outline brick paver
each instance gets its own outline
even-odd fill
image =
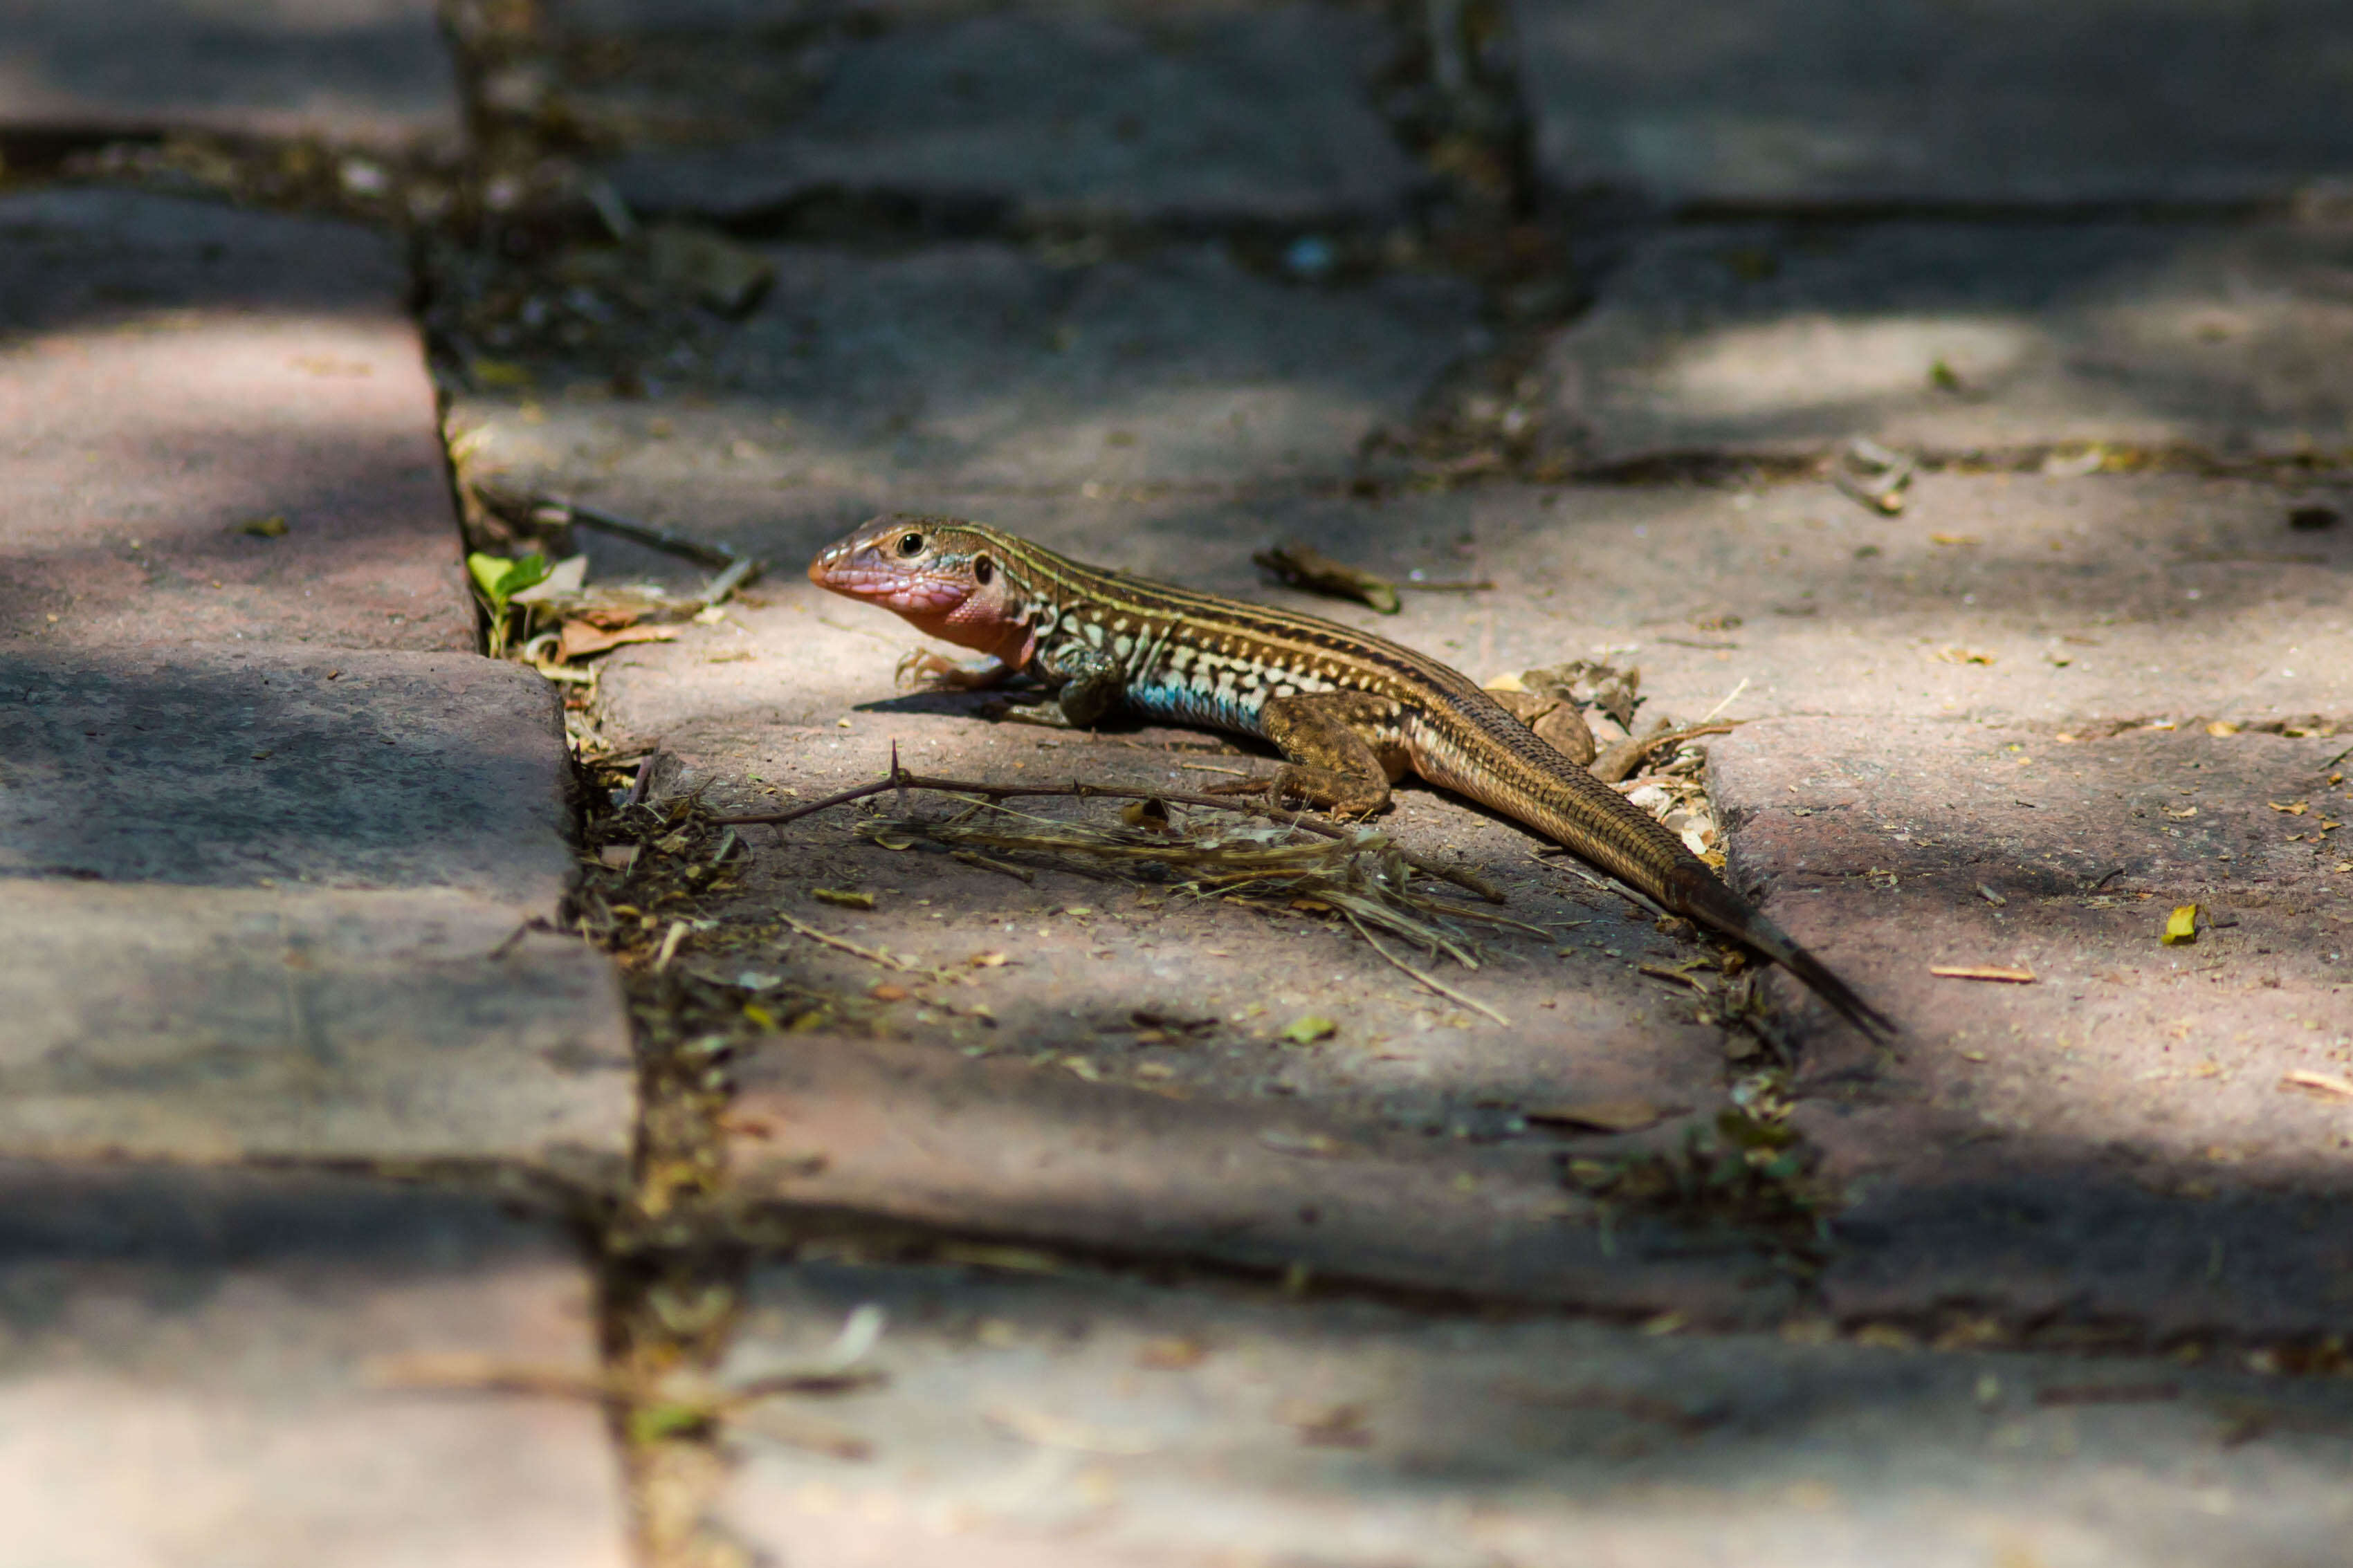
[[[880,1306],[889,1323],[870,1362],[888,1384],[834,1402],[767,1405],[746,1415],[724,1519],[743,1537],[814,1568],[939,1560],[987,1564],[1173,1565],[1260,1562],[1345,1564],[1802,1564],[2247,1562],[2278,1565],[2326,1558],[2349,1514],[2338,1479],[2349,1409],[2342,1383],[2270,1379],[2216,1365],[1792,1343],[1765,1336],[1651,1336],[1586,1322],[1433,1317],[1357,1301],[1280,1302],[1063,1273],[1026,1280],[954,1269],[778,1265],[757,1273],[729,1373],[743,1379],[816,1363],[855,1307]],[[871,1445],[864,1465],[810,1452],[811,1430]]]
[[[593,1400],[465,1387],[501,1373],[578,1382],[594,1374],[597,1349],[587,1275],[554,1225],[504,1214],[488,1198],[334,1176],[0,1162],[0,1500],[12,1562],[131,1567],[236,1562],[271,1567],[309,1563],[620,1565],[624,1526],[616,1466]]]
[[[461,129],[455,70],[443,45],[432,0],[347,0],[292,6],[255,0],[118,0],[100,7],[67,0],[26,0],[0,20],[0,126],[89,133],[194,128],[251,137],[309,137],[386,150],[455,144]]]
[[[1156,5],[1148,16],[1113,5],[1026,6],[972,11],[916,5],[873,7],[863,33],[771,37],[749,47],[740,26],[694,34],[695,16],[638,5],[623,17],[580,16],[573,30],[608,46],[591,57],[605,65],[579,106],[642,143],[612,168],[620,193],[642,210],[735,218],[783,214],[816,197],[908,203],[955,220],[1298,224],[1397,221],[1425,176],[1388,134],[1368,89],[1395,48],[1376,15],[1326,3],[1251,5],[1213,3]],[[658,138],[711,143],[703,146],[642,146]],[[747,139],[747,123],[773,128]]]
[[[1609,183],[1668,200],[1757,204],[2165,204],[2280,199],[2342,179],[2353,137],[2326,106],[2341,89],[2341,67],[2324,41],[2335,37],[2337,16],[2326,0],[2259,7],[2171,5],[2160,0],[2094,0],[2055,16],[2025,3],[1889,9],[1842,0],[1683,0],[1638,10],[1601,9],[1554,0],[1517,0],[1518,62],[1545,176],[1566,189]]]
[[[2068,442],[2192,449],[2220,458],[2341,454],[2353,448],[2353,385],[2340,345],[2353,338],[2353,249],[2335,227],[1950,224],[1712,226],[1661,231],[1636,244],[1603,283],[1594,309],[1558,334],[1546,357],[1552,416],[1581,460],[1603,465],[1674,454],[1827,454],[1858,435],[1919,454],[2026,454]]]

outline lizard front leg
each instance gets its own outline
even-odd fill
[[[1001,684],[1014,673],[1010,666],[993,657],[957,661],[928,649],[915,649],[903,656],[895,671],[895,684],[902,689],[986,690]]]
[[[1253,780],[1247,785],[1227,786],[1217,793],[1248,793],[1263,787],[1276,799],[1298,799],[1343,816],[1366,816],[1388,808],[1391,784],[1404,774],[1408,759],[1398,731],[1398,710],[1394,701],[1365,692],[1332,692],[1267,699],[1259,715],[1264,734],[1287,759],[1270,782]]]
[[[1081,643],[1039,655],[1032,666],[1038,675],[1054,684],[1055,700],[1051,705],[1029,709],[1014,709],[1002,716],[1008,721],[1057,728],[1089,729],[1124,700],[1126,674],[1115,658],[1104,651]]]

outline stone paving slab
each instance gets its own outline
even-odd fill
[[[764,307],[657,403],[612,403],[599,381],[566,392],[559,367],[547,367],[545,392],[461,395],[451,409],[452,428],[474,439],[472,465],[526,484],[591,486],[612,505],[640,505],[708,528],[713,501],[736,495],[752,516],[794,502],[777,492],[982,486],[1026,493],[1160,483],[1210,485],[1346,477],[1367,437],[1409,418],[1425,387],[1451,362],[1487,344],[1472,290],[1451,280],[1409,277],[1330,289],[1276,282],[1250,274],[1219,247],[1186,246],[1092,265],[1058,265],[1032,249],[976,242],[883,258],[797,245],[765,247],[779,274]]]
[[[117,1153],[209,1163],[259,1159],[519,1163],[586,1184],[611,1186],[627,1172],[636,1082],[624,1010],[607,960],[567,936],[528,929],[512,907],[448,890],[358,893],[10,879],[0,920],[9,960],[0,970],[0,1004],[13,1022],[0,1048],[0,1151],[67,1157]]]
[[[2339,1481],[2353,1408],[2342,1380],[2295,1380],[2158,1362],[1867,1349],[1753,1336],[1658,1337],[1576,1321],[1431,1319],[1356,1300],[1293,1302],[1172,1290],[1074,1272],[1018,1280],[946,1269],[798,1265],[758,1269],[728,1374],[746,1378],[816,1362],[853,1308],[879,1304],[890,1323],[871,1361],[890,1383],[842,1400],[754,1415],[733,1442],[743,1457],[723,1517],[742,1540],[807,1568],[860,1568],[944,1559],[976,1565],[1375,1564],[2301,1564],[2328,1560],[2352,1515]],[[871,1443],[871,1462],[849,1465],[777,1439],[811,1422]]]
[[[554,918],[575,869],[560,826],[569,810],[561,722],[552,687],[533,669],[470,656],[191,645],[178,641],[82,655],[42,647],[0,656],[0,876],[66,877],[125,884],[454,889],[510,909],[516,919]]]
[[[475,633],[450,509],[432,386],[406,301],[409,281],[390,239],[348,226],[118,191],[53,189],[0,198],[0,451],[11,479],[0,518],[0,639],[55,645],[251,638],[414,649],[470,649]]]
[[[1084,1058],[1021,1050],[1026,1059],[971,1060],[950,1047],[803,1035],[768,1044],[741,1070],[726,1122],[732,1191],[741,1199],[881,1217],[944,1230],[1153,1260],[1198,1261],[1508,1302],[1561,1303],[1629,1313],[1673,1309],[1712,1323],[1773,1321],[1795,1300],[1758,1248],[1736,1236],[1701,1237],[1637,1215],[1605,1221],[1591,1203],[1567,1195],[1558,1173],[1567,1140],[1440,1139],[1338,1115],[1310,1095],[1291,1105],[1261,1096],[1193,1094],[1166,1077],[1119,1085]],[[1624,1153],[1626,1139],[1576,1139],[1579,1154]]]
[[[2126,1316],[2167,1331],[2228,1323],[2256,1331],[2309,1331],[2342,1321],[2353,1297],[2353,1260],[2325,1219],[2353,1178],[2353,1097],[2295,1090],[2291,1072],[2344,1080],[2353,1062],[2353,862],[2322,826],[2353,811],[2340,759],[2348,740],[2143,729],[2063,742],[2052,732],[1948,721],[1876,722],[1865,734],[1834,719],[1760,722],[1713,749],[1711,770],[1738,881],[1905,1028],[1892,1055],[1874,1055],[1802,998],[1788,1004],[1810,1032],[1806,1073],[1817,1097],[1799,1116],[1862,1197],[1847,1215],[1858,1244],[1828,1274],[1828,1300],[1850,1313],[1970,1299],[2019,1316],[2063,1309]],[[2158,942],[2169,910],[2194,901],[2221,925],[2184,947]],[[2022,968],[2032,984],[1982,984],[1934,976],[1935,964]]]
[[[1398,220],[1424,178],[1372,107],[1371,85],[1397,46],[1376,13],[1335,5],[1185,4],[1136,12],[1111,5],[1024,5],[897,15],[899,8],[870,8],[846,34],[771,37],[737,26],[681,39],[679,20],[642,7],[635,19],[657,33],[626,51],[593,50],[572,85],[575,111],[630,138],[713,141],[710,146],[632,146],[610,169],[617,190],[638,210],[739,220],[775,216],[815,196],[887,197],[981,221],[1311,224]],[[774,127],[747,140],[744,121]]]
[[[2353,132],[2331,109],[2347,81],[2342,56],[2331,49],[2341,15],[2325,0],[2261,6],[2184,5],[2156,0],[2100,0],[2055,14],[2019,0],[1962,7],[1885,8],[1842,0],[1691,0],[1630,10],[1552,0],[1517,0],[1514,7],[1523,89],[1535,121],[1535,153],[1544,175],[1558,187],[1630,186],[1674,204],[2221,203],[2280,197],[2341,181],[2353,167]]]
[[[1941,454],[2032,451],[2068,442],[2190,448],[2225,458],[2353,451],[2353,377],[2344,369],[2353,335],[2353,237],[2331,227],[1905,223],[1862,226],[1721,225],[1661,230],[1637,242],[1603,285],[1595,309],[1557,335],[1545,360],[1553,417],[1584,459],[1605,466],[1673,453],[1819,455],[1859,435],[1911,451]]]
[[[332,1177],[7,1162],[0,1163],[0,1505],[8,1521],[10,1562],[84,1565],[256,1564],[614,1565],[627,1560],[620,1482],[598,1406],[586,1401],[401,1386],[435,1364],[590,1376],[597,1356],[591,1283],[575,1251],[549,1222],[510,1216],[485,1197]]]
[[[463,130],[456,79],[430,0],[308,0],[298,7],[262,0],[113,0],[98,6],[73,0],[31,0],[9,6],[0,30],[0,127],[103,133],[190,128],[251,137],[307,137],[389,150],[456,143]]]
[[[514,1161],[582,1180],[609,1183],[625,1171],[635,1088],[618,991],[602,958],[541,926],[557,918],[573,876],[562,731],[551,689],[533,673],[479,658],[434,408],[398,251],[384,237],[341,226],[121,192],[48,190],[2,200],[0,411],[10,484],[0,518],[0,845],[9,939],[0,987],[16,1024],[0,1055],[10,1086],[0,1145],[12,1153],[123,1152],[161,1158]]]

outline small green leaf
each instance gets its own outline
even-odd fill
[[[634,1444],[642,1445],[671,1437],[691,1436],[710,1426],[712,1412],[697,1403],[675,1402],[643,1405],[631,1409],[628,1422],[629,1436]]]
[[[468,571],[495,611],[503,612],[511,596],[545,579],[551,569],[544,555],[537,552],[518,559],[505,559],[476,552],[467,557]]]
[[[1305,1015],[1293,1021],[1280,1035],[1281,1040],[1300,1045],[1309,1045],[1334,1036],[1339,1027],[1333,1019],[1318,1015]]]

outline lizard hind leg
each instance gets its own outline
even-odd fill
[[[1388,807],[1391,785],[1405,771],[1408,757],[1398,732],[1398,710],[1394,701],[1365,692],[1335,692],[1268,699],[1260,713],[1263,731],[1287,759],[1271,781],[1271,793],[1277,799],[1299,799],[1342,816],[1369,816]]]

